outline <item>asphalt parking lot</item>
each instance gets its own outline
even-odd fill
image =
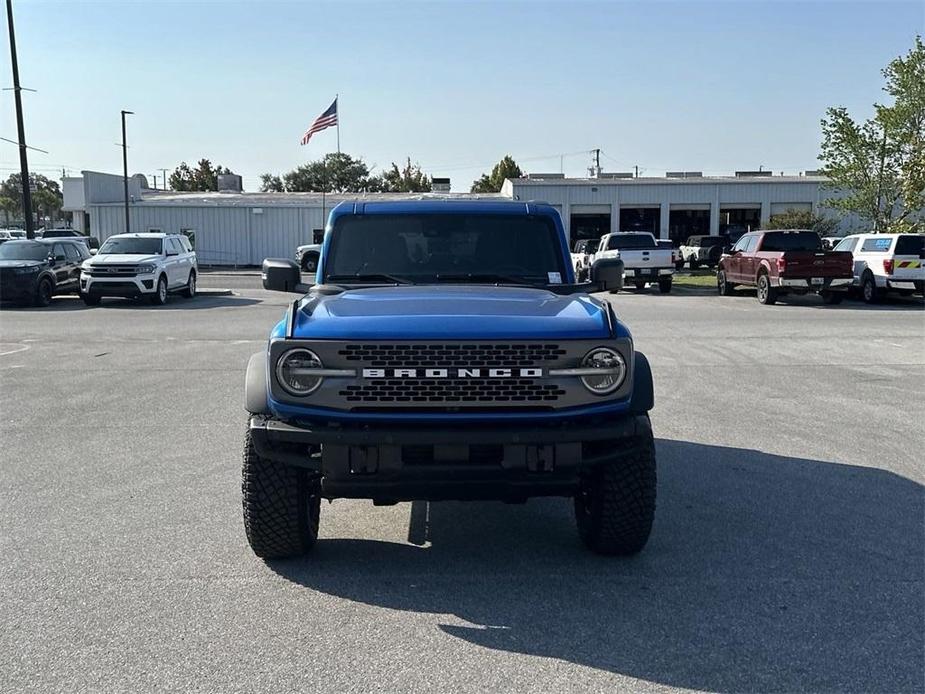
[[[207,691],[665,691],[669,690],[919,692],[925,689],[925,468],[925,313],[916,301],[828,306],[811,296],[764,308],[751,296],[723,298],[690,292],[619,294],[611,299],[652,363],[656,382],[655,430],[659,457],[659,505],[652,539],[642,555],[628,560],[598,558],[581,549],[567,500],[534,500],[525,505],[439,503],[375,507],[364,501],[337,501],[322,508],[321,539],[311,559],[264,564],[246,546],[240,518],[240,459],[245,420],[242,404],[244,365],[285,309],[288,297],[258,290],[256,277],[203,275],[201,287],[232,287],[234,295],[171,300],[164,308],[113,300],[91,310],[75,299],[59,299],[48,309],[0,310],[0,674],[0,691],[92,691],[202,690]]]

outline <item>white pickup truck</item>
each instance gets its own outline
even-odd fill
[[[595,253],[600,242],[599,239],[584,239],[575,242],[574,249],[571,255],[572,262],[575,272],[576,281],[581,282],[586,280],[590,274],[590,269],[595,257]]]
[[[596,259],[617,257],[624,261],[624,278],[627,283],[632,282],[637,289],[644,289],[650,283],[657,283],[661,293],[667,293],[671,291],[673,274],[675,269],[672,249],[659,246],[651,232],[616,232],[603,235],[600,246],[595,256]]]

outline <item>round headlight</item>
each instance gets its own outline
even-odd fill
[[[277,379],[281,386],[287,393],[297,396],[306,396],[321,386],[322,377],[312,374],[314,370],[324,368],[320,358],[312,351],[302,348],[296,348],[283,353],[277,363],[276,371]]]
[[[626,363],[621,354],[615,350],[603,347],[592,349],[582,360],[582,367],[600,370],[600,374],[582,376],[581,380],[587,389],[597,395],[606,395],[618,389],[623,382],[626,375]]]

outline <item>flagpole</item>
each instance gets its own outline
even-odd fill
[[[336,127],[337,131],[337,151],[340,155],[340,143],[339,126],[340,122],[339,103],[339,94],[335,94],[335,106],[337,113],[337,123]]]

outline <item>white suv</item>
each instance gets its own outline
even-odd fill
[[[195,297],[198,268],[196,256],[186,235],[157,233],[133,233],[110,236],[100,248],[96,255],[82,264],[80,279],[80,294],[87,305],[97,305],[103,296],[134,297],[146,296],[155,304],[165,304],[170,292],[178,292],[190,298]]]
[[[853,253],[854,268],[853,287],[859,287],[864,300],[869,303],[877,302],[887,291],[897,291],[903,294],[911,294],[915,291],[922,292],[925,279],[925,234],[855,234],[844,238],[834,247],[835,251],[848,251]]]

